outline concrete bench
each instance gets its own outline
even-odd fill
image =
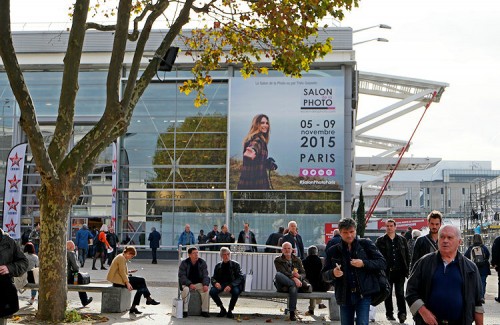
[[[328,300],[329,316],[331,321],[336,321],[340,320],[340,310],[338,306],[334,295],[334,291],[327,291],[329,292],[324,292],[298,293],[297,298],[300,299],[317,299]],[[270,291],[255,291],[247,292],[245,291],[240,294],[240,297],[250,298],[279,299],[287,299],[289,294],[284,292]],[[288,299],[287,302],[287,310],[289,310],[288,305]]]
[[[101,313],[119,313],[127,311],[131,305],[131,293],[127,288],[114,287],[110,284],[106,283],[92,283],[88,284],[82,285],[67,284],[68,291],[87,292],[98,292],[102,293],[101,308]],[[27,289],[33,289],[38,290],[40,285],[28,283],[24,288]]]

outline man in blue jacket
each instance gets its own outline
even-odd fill
[[[181,245],[185,246],[190,245],[194,245],[195,243],[195,237],[193,233],[190,229],[190,225],[186,223],[184,232],[181,233],[178,240],[178,246]]]
[[[89,230],[87,224],[83,224],[81,228],[77,231],[75,240],[75,244],[78,251],[78,260],[80,264],[81,267],[84,267],[85,262],[89,247],[89,241],[94,238],[92,234]]]

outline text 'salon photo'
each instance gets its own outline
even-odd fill
[[[342,190],[344,186],[344,79],[339,70],[338,75],[323,77],[306,77],[301,79],[284,77],[234,78],[230,80],[229,128],[230,190]]]

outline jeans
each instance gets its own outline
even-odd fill
[[[486,273],[485,275],[481,275],[482,289],[481,291],[482,295],[483,300],[485,296],[486,286],[486,279],[488,275]]]
[[[394,287],[396,299],[398,311],[398,316],[402,314],[406,314],[406,303],[404,295],[404,291],[405,275],[400,271],[392,271],[394,272],[389,272],[389,276],[388,280],[391,287],[390,290],[391,293],[384,302],[385,306],[386,314],[388,316],[393,316],[394,309],[393,305],[392,290]]]
[[[349,305],[345,304],[340,305],[340,313],[341,325],[354,325],[354,317],[356,313],[356,325],[369,325],[369,312],[371,300],[371,297],[363,297],[358,293],[350,293],[351,297],[350,300],[352,304]]]
[[[219,296],[219,295],[224,289],[227,285],[228,284],[223,284],[225,285],[221,285],[221,289],[217,289],[216,287],[212,287],[209,292],[210,296],[213,299],[217,306],[221,307],[224,305],[223,304]],[[231,297],[229,305],[228,310],[231,311],[233,310],[239,297],[240,293],[240,288],[236,286],[231,289],[230,294],[231,292]]]
[[[289,306],[288,306],[290,313],[294,312],[296,310],[297,298],[297,288],[294,281],[280,272],[277,272],[275,276],[275,281],[277,286],[278,291],[282,292],[282,287],[288,287],[289,300],[288,298],[288,300]]]
[[[84,266],[86,258],[88,251],[88,249],[84,248],[78,248],[78,259],[80,263],[81,266]]]

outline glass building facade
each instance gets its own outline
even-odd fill
[[[257,242],[263,244],[269,235],[292,220],[296,220],[306,245],[324,243],[325,223],[336,222],[344,212],[344,191],[229,191],[227,154],[229,95],[229,79],[240,77],[238,70],[231,67],[213,73],[214,82],[205,89],[209,104],[198,108],[194,106],[194,95],[185,96],[177,89],[191,74],[189,66],[179,66],[171,72],[163,74],[153,81],[137,104],[129,127],[125,135],[117,139],[118,178],[117,207],[117,232],[121,241],[149,247],[147,238],[152,226],[162,233],[162,247],[173,249],[187,222],[196,236],[202,228],[207,234],[214,224],[228,224],[231,233],[237,236],[246,221],[257,236]],[[70,230],[72,237],[84,222],[92,228],[111,221],[112,169],[113,151],[111,145],[101,154],[78,202],[74,205],[70,217]],[[80,72],[72,147],[96,122],[104,111],[107,71],[90,67]],[[57,115],[62,72],[55,68],[47,70],[25,70],[25,77],[33,98],[46,145],[50,142]],[[19,111],[5,73],[0,71],[1,168],[0,175],[5,185],[5,163],[12,145],[27,141],[19,126]],[[39,207],[36,195],[40,180],[28,148],[23,189],[22,229],[30,228],[39,219]],[[325,76],[340,69],[340,64],[331,62],[305,73],[303,78]],[[270,71],[269,76],[281,76],[276,72]]]

